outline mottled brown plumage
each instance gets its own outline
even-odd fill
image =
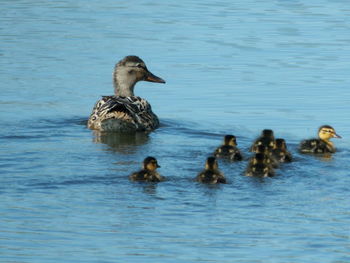
[[[215,158],[216,157],[208,157],[206,161],[205,168],[205,169],[198,174],[196,178],[196,181],[203,183],[213,184],[222,183],[226,183],[226,179],[223,174],[222,174],[218,168],[218,164]]]
[[[88,127],[95,130],[104,131],[132,132],[135,131],[151,131],[155,129],[159,126],[159,122],[158,118],[153,112],[151,106],[146,100],[134,95],[134,86],[139,81],[145,81],[161,83],[165,83],[164,80],[152,74],[147,68],[144,62],[139,58],[135,56],[127,56],[116,64],[113,77],[115,96],[104,96],[96,103],[88,120]]]
[[[319,128],[318,133],[318,138],[311,139],[302,141],[300,144],[299,149],[301,153],[310,153],[314,154],[331,153],[335,153],[336,149],[334,145],[330,140],[332,138],[342,138],[335,132],[334,128],[328,125],[324,125]]]

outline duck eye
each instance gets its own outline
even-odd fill
[[[136,67],[140,68],[144,68],[141,64],[137,63],[139,64],[136,64]]]

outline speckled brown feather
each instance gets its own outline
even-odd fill
[[[128,132],[133,131],[149,131],[153,130],[159,126],[159,121],[157,116],[152,112],[151,105],[146,100],[136,96],[129,97],[109,96],[103,96],[95,105],[88,121],[88,128],[103,131],[124,131]]]

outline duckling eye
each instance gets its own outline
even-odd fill
[[[137,66],[135,67],[140,68],[144,69],[144,66],[141,64],[139,63],[135,65]]]

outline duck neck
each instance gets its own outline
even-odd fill
[[[323,142],[332,147],[333,147],[334,144],[328,139],[321,139]]]
[[[134,87],[137,81],[133,78],[127,77],[122,77],[119,75],[117,70],[116,69],[113,75],[114,92],[116,96],[125,97],[129,97],[134,96]]]

